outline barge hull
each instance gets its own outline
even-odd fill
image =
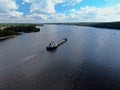
[[[65,38],[61,40],[56,43],[56,46],[52,47],[47,46],[49,47],[46,47],[47,50],[53,50],[57,48],[59,46],[67,41],[67,38]]]
[[[67,38],[65,38],[63,39],[59,41],[58,40],[57,46],[59,46],[67,41]]]

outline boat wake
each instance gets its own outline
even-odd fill
[[[25,57],[24,61],[27,61],[32,59],[36,57],[38,54],[35,54]]]

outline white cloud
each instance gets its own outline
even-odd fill
[[[50,22],[58,20],[61,21],[65,19],[66,17],[66,15],[61,13],[58,13],[55,9],[56,4],[61,3],[63,3],[67,1],[68,0],[40,0],[42,1],[38,0],[24,0],[24,3],[31,3],[30,10],[30,14],[25,16],[27,17],[25,18],[30,19],[32,19],[42,21],[46,21]]]
[[[35,12],[46,13],[56,13],[56,11],[55,6],[60,3],[65,5],[74,5],[81,2],[83,0],[23,0],[25,4],[26,3],[31,3],[30,11],[31,13]],[[65,3],[66,4],[64,4],[64,3]]]
[[[46,22],[44,21],[51,22],[64,22],[66,20],[67,16],[66,15],[61,13],[47,14],[42,14],[35,13],[28,15],[24,18],[31,20],[39,20],[39,22]]]
[[[82,0],[70,0],[69,3],[70,5],[74,5],[78,3],[82,2]]]
[[[25,17],[31,19],[32,19],[32,18],[37,20],[41,20],[39,21],[43,20],[44,22],[44,20],[49,21],[58,21],[56,20],[62,21],[66,20],[67,16],[66,15],[62,13],[58,13],[56,10],[55,6],[60,3],[62,4],[69,5],[74,5],[81,2],[83,0],[23,0],[23,3],[30,3],[31,4],[30,9],[30,14]]]
[[[116,21],[120,20],[119,16],[120,18],[120,4],[117,5],[113,7],[109,7],[105,8],[104,6],[104,8],[90,7],[89,6],[81,7],[80,10],[77,10],[73,9],[70,11],[71,13],[69,17],[69,19],[73,20],[77,20],[78,22],[78,20],[83,21]]]
[[[18,5],[17,7],[15,0],[0,0],[0,12],[9,12],[9,11],[18,9]]]
[[[23,2],[27,2],[28,3],[32,2],[32,0],[23,0]]]
[[[56,13],[52,15],[51,15],[50,19],[53,20],[58,21],[56,20],[61,21],[65,21],[67,17],[65,14],[60,13]]]
[[[81,2],[84,0],[23,0],[23,4],[30,3],[30,12],[26,15],[22,12],[17,11],[19,7],[18,6],[15,1],[16,0],[0,0],[0,21],[5,21],[3,20],[10,21],[14,20],[12,21],[31,22],[56,22],[73,21],[83,22],[86,21],[116,21],[120,20],[120,4],[117,4],[113,6],[109,7],[100,7],[88,6],[80,7],[80,9],[79,10],[73,9],[67,12],[67,14],[65,13],[60,13],[56,11],[56,5],[60,3],[60,4],[65,6],[72,5],[76,5],[76,4]]]
[[[11,17],[17,18],[21,18],[23,15],[23,13],[22,12],[12,11],[7,14]]]
[[[23,18],[23,14],[25,13],[17,11],[18,7],[18,5],[17,5],[15,0],[0,0],[0,19],[3,20],[4,19],[8,21],[11,19],[17,19],[15,20]]]
[[[68,2],[62,6],[67,6],[72,5],[73,6],[83,1],[84,0],[65,0]]]
[[[34,14],[26,15],[27,20],[28,19],[32,19],[30,20],[34,19],[43,20],[47,20],[49,16],[45,14],[44,14],[32,13]]]
[[[24,21],[26,19],[23,17],[23,13],[22,12],[12,11],[8,13],[0,13],[0,23],[3,22],[1,23],[5,23],[8,22],[6,23],[11,22],[15,22]]]
[[[48,2],[42,1],[44,2],[36,3],[32,3],[31,7],[30,8],[30,12],[33,13],[35,12],[40,13],[55,13],[56,12],[55,9],[55,3],[53,3],[49,1]]]

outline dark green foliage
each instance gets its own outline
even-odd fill
[[[120,29],[120,22],[105,22],[97,23],[93,22],[95,23],[91,22],[85,22],[81,23],[71,23],[71,25],[85,26],[95,27],[102,28],[116,29]]]
[[[0,30],[0,37],[3,37],[13,35],[17,35],[17,32],[15,32],[11,30]]]
[[[26,25],[24,26],[13,26],[5,28],[5,30],[11,30],[17,32],[22,32],[27,33],[39,31],[40,30],[34,27],[36,26],[32,26]]]
[[[52,23],[55,24],[61,25],[59,24],[66,25],[74,25],[83,26],[87,26],[94,27],[103,28],[116,29],[120,29],[120,22],[79,22],[81,23],[77,22],[72,22],[74,23]]]
[[[18,35],[20,31],[21,32],[28,33],[32,32],[36,32],[40,31],[40,29],[35,27],[37,25],[27,24],[23,25],[25,24],[21,25],[23,24],[18,25],[20,24],[16,25],[17,24],[9,25],[5,25],[7,24],[3,25],[5,24],[1,25],[0,26],[1,30],[0,28],[0,37],[3,37],[13,35]]]

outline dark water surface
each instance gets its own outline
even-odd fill
[[[3,41],[0,42],[0,90],[120,90],[120,31],[118,30],[101,29],[97,28],[88,27],[60,25],[44,25],[46,26],[41,27],[41,31],[37,33],[31,33],[20,35],[10,39]],[[68,41],[59,47],[54,51],[53,52],[47,51],[46,52],[46,47],[51,40],[55,40],[56,41],[60,40],[65,37],[68,38]]]

